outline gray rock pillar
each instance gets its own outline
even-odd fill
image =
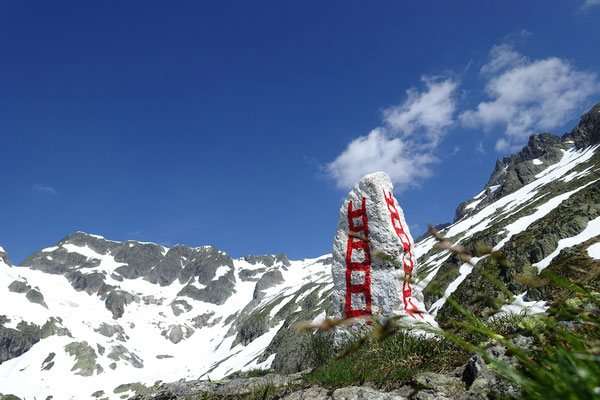
[[[421,294],[414,291],[411,277],[416,266],[416,260],[413,254],[413,241],[401,207],[393,196],[393,185],[388,175],[382,172],[377,172],[363,177],[349,194],[340,210],[340,217],[333,245],[333,261],[332,270],[334,287],[333,292],[333,318],[351,318],[365,316],[371,316],[376,319],[385,319],[395,315],[405,315],[408,320],[421,321],[425,319],[424,307]],[[401,268],[397,268],[377,254],[382,253],[392,258]]]

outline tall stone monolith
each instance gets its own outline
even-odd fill
[[[393,185],[388,175],[383,172],[377,172],[365,176],[356,184],[341,207],[339,223],[333,245],[333,261],[332,270],[334,287],[333,292],[333,318],[349,318],[365,316],[372,316],[376,319],[384,319],[396,315],[406,315],[406,320],[425,321],[422,294],[413,291],[412,275],[416,267],[416,259],[413,254],[413,241],[402,209],[393,195]],[[396,267],[377,253],[385,254],[395,260],[400,269]]]

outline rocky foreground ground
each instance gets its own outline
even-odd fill
[[[162,384],[156,387],[150,393],[134,395],[130,400],[174,400],[217,399],[222,400],[245,399],[271,399],[294,400],[308,399],[323,400],[435,400],[470,400],[496,398],[521,398],[521,392],[517,387],[505,380],[494,366],[487,364],[481,357],[474,354],[466,364],[447,374],[427,372],[415,375],[410,381],[401,382],[393,381],[387,382],[384,386],[368,382],[358,385],[343,387],[332,387],[308,382],[305,378],[312,371],[308,370],[286,376],[270,373],[260,377],[239,377],[220,381],[200,380]],[[515,366],[516,362],[506,354],[506,348],[500,345],[491,345],[485,352],[504,364]],[[527,347],[531,339],[522,336],[512,339]]]

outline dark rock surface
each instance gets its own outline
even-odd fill
[[[274,286],[284,283],[284,280],[281,271],[274,269],[265,273],[256,283],[253,298],[256,299],[262,298],[264,295],[263,291]]]
[[[41,331],[40,327],[34,324],[29,324],[21,321],[17,326],[17,329],[13,329],[0,326],[0,364],[5,361],[19,356],[27,351],[36,343],[41,339]]]
[[[123,314],[125,310],[125,306],[130,303],[134,300],[134,296],[131,294],[122,290],[112,290],[106,298],[105,303],[106,308],[112,312],[114,320],[120,318]]]
[[[249,255],[243,258],[244,260],[253,265],[259,264],[263,264],[267,267],[271,267],[277,263],[281,263],[285,266],[290,266],[290,263],[285,253],[283,253],[276,255]]]
[[[579,124],[569,133],[562,137],[567,140],[572,140],[578,149],[584,148],[588,146],[600,143],[600,103],[597,103],[591,110],[582,116]]]
[[[189,283],[181,290],[180,295],[215,304],[222,304],[234,293],[235,279],[233,271],[233,260],[225,253],[210,246],[192,248],[182,245],[175,245],[167,251],[164,247],[150,243],[142,243],[134,241],[115,242],[81,232],[77,232],[66,237],[56,244],[56,248],[49,251],[39,251],[26,258],[23,262],[23,266],[49,273],[64,275],[76,290],[99,295],[105,300],[106,307],[112,312],[115,318],[121,318],[125,308],[133,300],[133,296],[106,283],[106,275],[100,272],[86,271],[99,265],[101,256],[112,256],[116,262],[121,264],[111,276],[117,280],[142,278],[152,283],[164,286],[170,285],[177,280],[181,283]],[[290,264],[284,254],[276,256],[249,256],[253,262],[260,262]],[[98,258],[89,257],[67,249],[64,245],[72,245],[89,249],[99,254]],[[229,269],[220,279],[214,279],[219,268],[224,266]],[[191,282],[197,282],[206,287],[198,289]]]
[[[17,293],[23,293],[30,302],[35,303],[47,308],[45,301],[44,303],[44,298],[41,292],[37,288],[33,288],[25,282],[18,280],[11,283],[8,287],[9,291]]]

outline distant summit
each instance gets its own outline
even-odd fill
[[[464,217],[513,192],[536,179],[536,175],[548,167],[558,162],[566,151],[572,148],[581,149],[600,143],[600,103],[597,103],[591,110],[582,116],[578,125],[570,132],[565,134],[561,137],[550,133],[541,133],[530,136],[528,143],[521,151],[509,157],[497,160],[495,168],[489,180],[482,191],[474,198],[460,204],[456,210],[454,222],[458,221]]]

